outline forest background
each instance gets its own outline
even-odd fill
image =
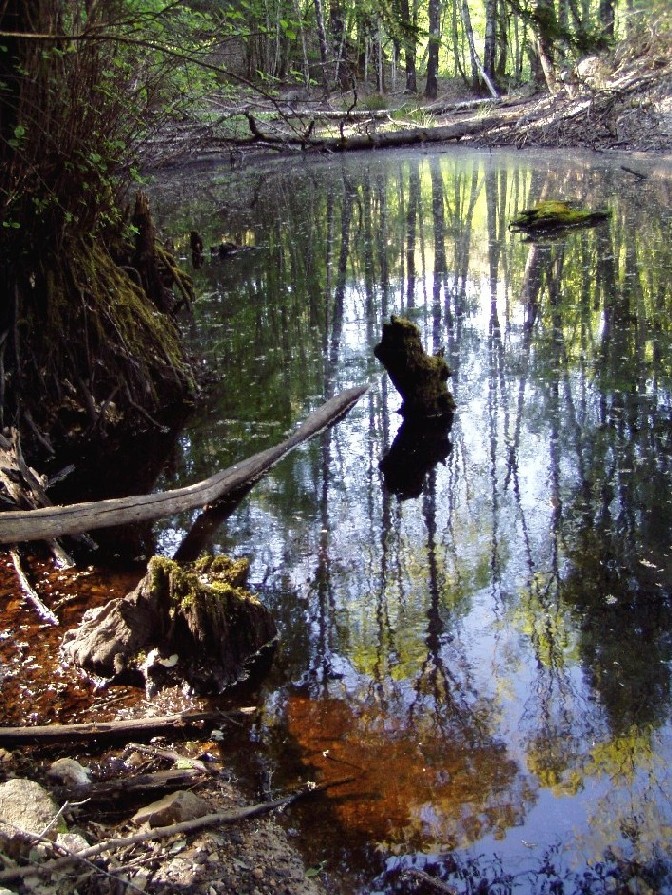
[[[394,108],[390,116],[431,126],[441,93],[497,100],[503,95],[572,93],[581,86],[587,56],[593,60],[591,71],[623,48],[650,55],[654,78],[661,42],[669,39],[668,0],[407,0],[354,2],[313,0],[194,0],[190,3],[159,0],[0,0],[0,429],[17,432],[30,462],[49,465],[71,445],[106,434],[155,427],[171,420],[198,392],[191,362],[184,352],[174,308],[189,301],[189,283],[157,236],[142,193],[129,200],[142,183],[141,169],[156,160],[164,136],[185,129],[192,144],[216,131],[219,153],[258,142],[260,124],[289,118],[298,103],[322,103],[341,125],[358,113]],[[313,116],[300,139],[315,134]]]

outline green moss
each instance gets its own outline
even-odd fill
[[[171,616],[178,610],[192,610],[200,605],[207,606],[209,611],[215,609],[226,612],[233,597],[258,603],[256,598],[243,587],[249,574],[249,561],[245,558],[234,559],[227,556],[217,556],[203,555],[194,563],[183,567],[171,559],[154,556],[148,564],[147,578],[150,592],[160,591],[167,587],[171,604]]]
[[[80,237],[63,246],[60,255],[39,257],[30,285],[21,283],[21,376],[11,380],[20,389],[24,407],[30,411],[37,427],[57,441],[88,431],[99,432],[112,425],[132,425],[152,419],[170,422],[181,404],[196,392],[196,383],[175,322],[169,315],[159,312],[129,271],[120,265],[100,241]],[[8,393],[9,402],[19,402],[19,396]],[[110,402],[114,402],[114,413],[108,413]]]
[[[607,218],[611,212],[603,210],[590,210],[581,208],[573,203],[557,200],[546,200],[530,208],[523,211],[510,222],[510,230],[530,232],[581,226],[592,226]]]

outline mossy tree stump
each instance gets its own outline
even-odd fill
[[[431,355],[426,354],[422,345],[419,328],[410,321],[393,315],[389,323],[384,324],[382,341],[374,347],[374,355],[384,366],[393,384],[403,400],[400,412],[405,420],[414,421],[452,417],[455,407],[454,399],[447,387],[447,380],[451,374],[446,362],[441,354]]]
[[[276,641],[277,632],[271,613],[245,587],[250,566],[246,559],[205,556],[185,567],[169,559],[155,556],[150,560],[146,574],[135,589],[123,598],[114,599],[104,606],[86,613],[79,628],[65,635],[62,650],[68,660],[90,672],[119,683],[171,683],[184,680],[198,693],[219,693],[248,676],[251,665],[264,650]]]

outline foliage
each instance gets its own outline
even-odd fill
[[[106,407],[142,408],[154,415],[191,387],[187,366],[173,323],[159,313],[128,272],[135,233],[125,208],[125,189],[136,178],[140,150],[167,118],[177,115],[213,78],[185,59],[188,52],[205,53],[204,17],[177,3],[167,7],[158,0],[117,0],[104,4],[9,0],[0,7],[0,30],[4,39],[0,61],[0,278],[5,299],[0,309],[1,366],[8,386],[0,395],[0,415],[4,423],[18,424],[30,414],[39,430],[50,431],[59,413],[64,435],[75,407],[94,426],[103,426]]]

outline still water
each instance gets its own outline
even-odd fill
[[[250,746],[271,793],[298,781],[352,779],[303,812],[302,831],[313,862],[348,877],[349,892],[430,891],[424,872],[464,892],[612,892],[629,879],[631,891],[672,891],[671,716],[672,618],[672,164],[615,157],[451,151],[426,153],[367,153],[344,159],[275,160],[244,168],[216,167],[162,177],[155,196],[162,230],[188,258],[190,230],[203,234],[207,257],[194,276],[198,292],[192,336],[214,382],[207,405],[182,434],[176,455],[157,488],[192,482],[276,442],[325,399],[350,386],[371,383],[367,393],[344,419],[278,464],[210,537],[209,549],[252,557],[252,584],[275,614],[282,637],[262,695],[264,709]],[[400,400],[372,352],[391,313],[416,322],[427,351],[444,350],[458,411],[443,448],[400,487],[385,481],[379,465],[398,434]],[[606,224],[535,242],[507,230],[514,214],[543,198],[569,199],[612,212]],[[197,514],[164,523],[158,529],[159,551],[172,555]],[[222,259],[209,251],[224,239],[245,248]]]

